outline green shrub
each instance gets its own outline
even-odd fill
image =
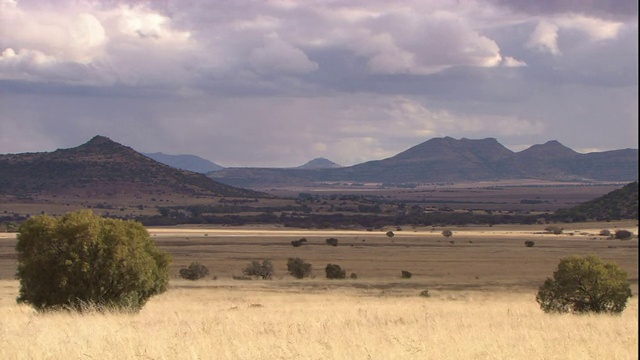
[[[356,273],[351,273],[349,277],[351,279],[357,279],[358,277]]]
[[[387,231],[386,234],[386,236],[390,238],[394,237],[394,235],[395,235],[393,231]]]
[[[429,291],[428,290],[424,290],[420,292],[419,296],[424,297],[430,297]]]
[[[583,313],[588,312],[603,313],[619,313],[623,311],[629,298],[632,294],[627,273],[614,263],[604,262],[597,256],[593,255],[587,257],[571,256],[562,258],[552,278],[547,278],[537,293],[536,300],[544,312],[557,312],[561,313],[570,312]]]
[[[600,231],[599,235],[601,236],[610,237],[611,235],[611,231],[607,229],[604,229]]]
[[[407,279],[411,278],[413,274],[412,273],[408,271],[402,270],[401,273],[401,278],[406,279]]]
[[[624,240],[629,240],[633,238],[633,233],[627,230],[616,230],[615,233],[615,239]]]
[[[338,239],[336,238],[329,238],[325,240],[328,245],[334,246],[338,246]]]
[[[273,266],[270,260],[263,260],[261,264],[259,261],[253,261],[243,270],[243,274],[250,276],[256,276],[264,280],[272,279],[273,273]]]
[[[443,236],[447,238],[451,237],[453,234],[454,233],[450,230],[443,230],[442,233]]]
[[[209,269],[205,266],[198,262],[193,262],[187,267],[181,268],[179,272],[181,277],[188,280],[196,280],[201,279],[209,275]]]
[[[528,240],[524,242],[525,246],[527,247],[531,247],[535,246],[535,242],[530,240]]]
[[[329,262],[325,268],[326,278],[329,279],[345,279],[346,277],[346,271],[342,269],[339,265],[331,264]]]
[[[104,308],[139,312],[149,298],[166,290],[170,274],[171,257],[156,247],[143,225],[137,222],[103,218],[88,210],[69,213],[62,217],[39,216],[31,217],[20,226],[16,247],[18,263],[16,276],[21,281],[17,302],[30,304],[38,310],[67,309],[81,311],[88,308]]]
[[[311,276],[312,265],[299,258],[289,258],[287,264],[287,269],[290,274],[297,279],[300,279]]]

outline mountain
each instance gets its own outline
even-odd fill
[[[519,152],[514,152],[501,145],[495,138],[458,140],[448,137],[431,139],[387,159],[371,161],[347,167],[326,169],[303,169],[227,168],[207,175],[223,183],[251,188],[262,188],[268,186],[304,185],[311,186],[320,182],[364,182],[394,184],[419,183],[488,181],[514,179],[533,179],[555,181],[633,181],[638,179],[638,149],[627,149],[584,154],[578,153],[554,140],[528,148]]]
[[[627,185],[620,189],[615,190],[598,198],[581,204],[569,209],[558,210],[553,216],[561,221],[585,221],[590,220],[599,221],[629,219],[638,219],[638,182],[637,181]]]
[[[101,197],[146,197],[162,195],[183,196],[202,196],[257,197],[264,195],[254,191],[237,188],[214,181],[205,175],[176,169],[151,159],[129,148],[102,136],[96,136],[86,143],[75,148],[61,149],[51,152],[0,155],[0,194],[21,197],[27,197],[40,194],[77,196],[82,198]]]
[[[496,168],[497,162],[512,156],[513,152],[500,144],[496,139],[490,138],[478,140],[463,139],[457,140],[450,137],[435,138],[415,146],[390,158],[376,161],[372,161],[346,168],[344,172],[350,178],[357,181],[363,181],[389,183],[426,182],[436,181],[440,182],[471,181],[493,179],[497,179],[501,177]]]
[[[223,167],[210,161],[194,155],[171,155],[158,152],[154,153],[141,153],[144,155],[154,160],[178,169],[190,171],[203,174],[223,169]]]
[[[325,158],[319,157],[321,158],[316,158],[310,161],[305,164],[298,167],[296,168],[299,169],[321,169],[334,168],[338,168],[342,167],[342,166],[331,161]]]

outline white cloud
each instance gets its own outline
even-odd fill
[[[527,66],[526,62],[518,60],[512,57],[508,56],[507,56],[502,59],[502,64],[507,67],[520,67]]]
[[[560,51],[557,42],[559,27],[555,24],[545,20],[539,22],[530,36],[528,42],[525,44],[529,47],[542,51],[547,51],[554,55],[560,55]]]
[[[607,40],[616,38],[624,25],[622,22],[611,21],[579,15],[570,15],[565,17],[561,17],[556,20],[556,23],[563,28],[576,29],[581,31],[588,35],[590,39],[598,41],[601,40]]]
[[[610,40],[617,38],[624,26],[624,22],[612,21],[580,15],[572,14],[562,14],[557,16],[539,20],[526,45],[531,48],[548,52],[554,55],[560,55],[561,51],[558,44],[558,38],[562,30],[575,30],[586,35],[589,40],[594,41]]]

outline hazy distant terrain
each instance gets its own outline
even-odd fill
[[[190,171],[204,174],[222,169],[223,167],[210,161],[194,155],[171,155],[158,152],[154,153],[141,153],[144,155],[154,160],[178,169]]]
[[[638,149],[628,149],[582,154],[566,147],[554,140],[519,152],[511,151],[492,138],[475,140],[471,139],[455,139],[446,137],[431,139],[387,159],[372,161],[347,167],[328,169],[320,169],[228,168],[208,174],[213,179],[232,185],[258,189],[272,187],[297,185],[316,186],[324,182],[350,182],[392,184],[451,182],[495,181],[510,179],[533,179],[551,181],[633,181],[638,179]]]

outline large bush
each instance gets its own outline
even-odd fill
[[[198,280],[203,278],[209,275],[209,269],[204,265],[198,262],[192,262],[188,267],[184,267],[179,270],[180,275],[183,279],[192,280]]]
[[[633,233],[627,230],[616,230],[615,233],[614,237],[617,239],[622,240],[629,240],[633,238]]]
[[[136,311],[141,309],[151,296],[165,292],[170,274],[170,256],[156,247],[143,225],[137,222],[103,218],[85,209],[56,218],[44,215],[30,218],[21,225],[17,237],[17,278],[21,281],[17,302],[30,304],[38,310],[69,309],[81,311],[88,308],[103,308]]]
[[[272,279],[273,273],[274,271],[272,263],[270,260],[263,260],[262,263],[254,260],[243,270],[243,274],[250,276],[255,276],[259,277],[264,280]]]
[[[627,273],[614,263],[604,262],[597,256],[593,255],[587,257],[571,256],[562,259],[553,275],[553,278],[547,278],[536,296],[536,300],[545,312],[572,312],[583,313],[588,312],[603,313],[619,313],[623,311],[631,292]]]
[[[345,279],[346,277],[346,271],[343,269],[338,265],[329,263],[325,268],[326,278],[329,279]]]
[[[289,258],[287,264],[287,269],[290,274],[296,278],[300,279],[311,276],[312,265],[306,262],[300,258]]]

